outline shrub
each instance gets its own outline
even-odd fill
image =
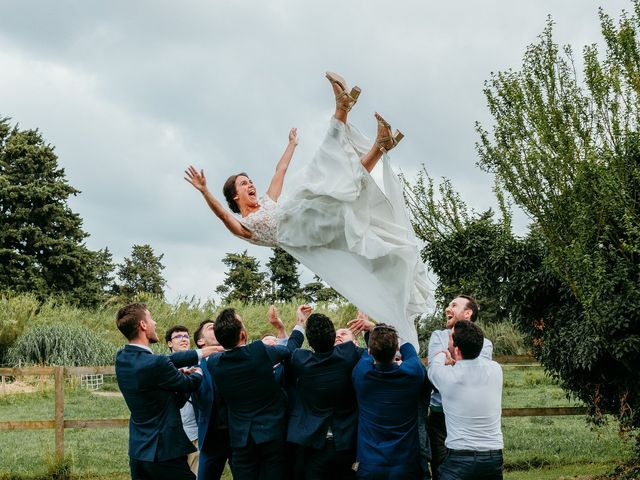
[[[114,361],[115,349],[114,345],[103,339],[101,335],[81,325],[73,324],[54,323],[35,326],[25,332],[8,351],[7,356],[8,363],[15,366],[38,365],[89,366],[96,365],[111,365]]]

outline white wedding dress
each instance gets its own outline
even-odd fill
[[[279,246],[306,266],[357,307],[377,321],[395,325],[402,340],[409,341],[418,349],[418,339],[412,316],[426,312],[430,297],[425,268],[420,258],[416,239],[404,203],[401,183],[391,168],[387,154],[382,157],[384,194],[359,160],[371,148],[371,142],[352,125],[343,123],[332,117],[327,135],[311,162],[286,180],[286,185],[278,204],[266,195],[260,200],[261,209],[239,220],[252,232],[251,243],[270,247]]]

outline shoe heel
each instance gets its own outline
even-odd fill
[[[358,99],[361,93],[361,89],[357,86],[356,86],[352,88],[350,94],[349,92],[349,97],[353,100],[354,104]]]
[[[394,137],[394,145],[397,145],[405,136],[403,133],[398,130],[396,130]]]

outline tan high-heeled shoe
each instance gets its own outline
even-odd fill
[[[376,136],[376,144],[381,152],[385,154],[392,149],[404,138],[404,134],[398,130],[396,130],[395,134],[391,134],[392,130],[390,125],[381,115],[376,112],[374,115],[378,123],[378,125],[384,127],[388,132],[388,136]]]
[[[342,91],[343,92],[335,94],[336,103],[336,107],[345,111],[349,112],[356,103],[361,92],[361,88],[354,86],[348,94],[346,82],[343,77],[333,72],[326,72],[325,76],[331,83],[339,86]]]

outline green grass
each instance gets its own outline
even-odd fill
[[[615,423],[593,430],[580,415],[560,417],[524,417],[503,419],[503,430],[505,442],[505,480],[538,480],[599,474],[611,471],[617,463],[631,457],[632,441],[619,436]],[[84,478],[127,478],[128,466],[127,448],[128,432],[126,428],[110,429],[66,429],[65,434],[65,451],[73,464],[75,473]],[[0,431],[0,479],[5,478],[33,478],[46,473],[54,448],[52,430],[34,431]],[[575,405],[539,367],[531,368],[505,366],[504,407],[535,407]],[[65,419],[121,418],[129,416],[123,398],[99,396],[77,388],[73,382],[65,390]],[[48,419],[53,417],[53,394],[50,383],[34,393],[0,396],[0,421]],[[105,377],[109,390],[114,391],[113,378]],[[232,479],[229,473],[224,479]]]

